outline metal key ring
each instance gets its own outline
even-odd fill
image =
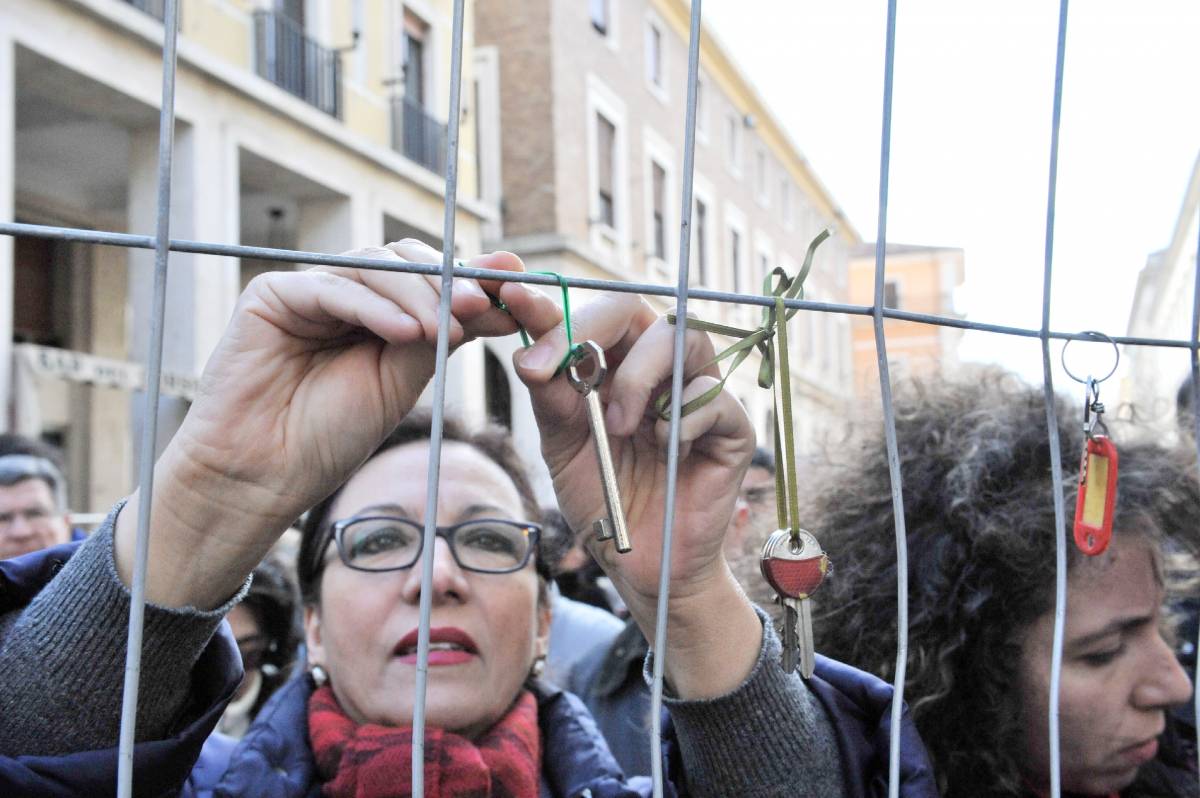
[[[1113,339],[1107,335],[1098,331],[1086,330],[1079,334],[1089,336],[1093,341],[1109,343],[1113,348],[1115,354],[1114,363],[1109,372],[1102,377],[1094,378],[1094,382],[1098,384],[1106,380],[1114,374],[1120,362],[1120,349]],[[1076,339],[1071,338],[1065,341],[1060,357],[1060,361],[1064,371],[1071,379],[1082,384],[1087,384],[1093,377],[1080,378],[1069,369],[1066,360],[1066,352],[1071,342]]]

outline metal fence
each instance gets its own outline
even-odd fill
[[[445,175],[447,156],[447,126],[431,116],[421,103],[403,95],[392,98],[392,148],[440,177]]]
[[[274,11],[258,10],[254,16],[255,67],[257,74],[324,112],[340,118],[342,111],[342,75],[341,52],[324,47],[306,35],[301,25],[284,14]],[[160,3],[165,0],[153,0]]]
[[[156,250],[145,423],[141,441],[139,518],[120,747],[119,795],[132,795],[132,752],[139,680],[146,563],[161,366],[167,266],[170,251],[441,275],[441,295],[433,401],[433,428],[426,507],[437,506],[452,280],[454,276],[557,285],[557,278],[541,274],[499,272],[454,266],[454,254],[464,1],[455,0],[448,125],[445,130],[445,197],[442,264],[438,266],[192,241],[174,241],[169,238],[170,180],[173,146],[177,0],[166,0],[158,179],[158,218],[154,237],[0,222],[0,233]],[[1053,467],[1052,493],[1056,520],[1056,604],[1048,722],[1052,796],[1059,797],[1058,701],[1066,601],[1066,523],[1050,355],[1050,340],[1090,339],[1087,335],[1052,331],[1049,324],[1059,125],[1062,103],[1068,0],[1060,2],[1048,183],[1041,327],[1034,329],[971,322],[967,320],[884,308],[884,255],[886,243],[897,0],[888,0],[886,33],[874,303],[870,306],[788,300],[786,306],[810,312],[871,316],[874,328],[896,532],[898,636],[890,757],[889,796],[899,795],[899,729],[907,654],[907,558],[902,487],[884,329],[884,318],[1040,339],[1044,392]],[[674,297],[683,318],[690,299],[773,307],[772,297],[689,288],[693,165],[702,0],[692,0],[678,277],[677,286],[566,277],[568,286]],[[321,98],[330,113],[337,113],[338,54],[319,49],[276,15],[260,11],[256,26],[260,72],[299,96]],[[666,639],[670,560],[678,459],[685,325],[675,327],[662,562],[656,640]],[[412,781],[414,795],[423,795],[423,750],[431,591],[421,591]],[[1190,341],[1112,336],[1115,342],[1127,345],[1183,348],[1190,350],[1194,406],[1200,406],[1200,274],[1197,270]],[[664,658],[655,656],[652,698],[655,746],[659,739]],[[423,578],[428,585],[432,578],[435,518],[427,514],[422,562]],[[655,796],[662,796],[662,766],[657,755],[652,756]],[[1198,442],[1200,438],[1200,414],[1194,414]]]

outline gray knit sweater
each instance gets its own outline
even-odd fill
[[[130,594],[117,574],[113,558],[113,524],[120,505],[25,610],[0,616],[0,755],[53,755],[113,746],[118,737]],[[830,722],[820,704],[797,676],[785,676],[776,665],[781,643],[768,622],[758,662],[745,683],[728,695],[705,701],[664,700],[674,720],[691,792],[699,796],[829,796],[842,794],[839,757]],[[191,671],[225,613],[241,598],[244,590],[214,611],[146,606],[137,738],[144,741],[163,737],[186,705]]]

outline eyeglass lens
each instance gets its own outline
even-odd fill
[[[423,529],[407,520],[386,518],[366,518],[346,524],[343,533],[343,551],[351,566],[367,570],[385,570],[409,567],[420,557]],[[455,526],[447,536],[452,552],[462,567],[480,571],[507,571],[517,567],[527,558],[530,542],[527,528],[518,525],[494,521],[476,521]]]

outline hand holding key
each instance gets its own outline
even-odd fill
[[[518,373],[528,386],[541,433],[543,455],[550,469],[561,510],[573,529],[592,530],[594,520],[608,516],[589,415],[589,402],[603,407],[615,478],[634,550],[622,555],[613,544],[593,541],[590,549],[615,584],[648,639],[654,642],[667,472],[668,424],[654,412],[653,399],[670,386],[675,329],[638,297],[627,294],[602,294],[573,313],[573,340],[594,342],[603,352],[609,369],[596,397],[578,392],[557,369],[568,349],[565,327],[540,327],[525,318],[521,306],[509,306],[514,315],[537,340],[533,347],[514,357]],[[681,420],[670,588],[667,675],[678,695],[696,698],[719,695],[737,686],[753,666],[762,636],[761,624],[730,573],[721,550],[741,480],[753,451],[754,434],[744,410],[732,395],[724,392]],[[705,334],[689,330],[686,337],[684,402],[716,385],[712,343]]]

